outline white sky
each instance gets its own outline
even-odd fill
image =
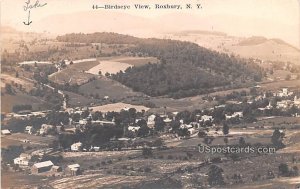
[[[251,19],[261,19],[267,22],[274,22],[274,28],[271,27],[266,29],[272,33],[274,29],[278,30],[281,25],[289,26],[289,31],[283,27],[280,29],[283,31],[278,31],[275,37],[282,38],[291,42],[291,39],[286,39],[288,35],[293,36],[300,36],[299,25],[300,16],[299,11],[299,0],[183,0],[179,1],[171,0],[126,0],[128,1],[122,0],[38,0],[42,3],[48,3],[45,7],[38,8],[32,11],[32,20],[39,20],[52,15],[63,14],[86,11],[93,11],[91,7],[94,4],[132,4],[137,3],[141,4],[144,3],[153,4],[157,3],[164,4],[168,3],[177,4],[181,1],[181,4],[190,3],[192,4],[201,3],[203,8],[201,11],[193,10],[183,10],[180,12],[196,14],[200,16],[227,15],[231,15]],[[1,0],[1,24],[17,27],[23,23],[21,22],[26,21],[28,13],[23,10],[23,7],[28,0]],[[143,17],[154,17],[173,12],[175,10],[162,11],[153,9],[144,11],[132,9],[125,12],[126,13]],[[299,37],[293,42],[299,44]],[[37,0],[29,0],[33,3]],[[285,34],[280,37],[280,33]],[[262,33],[263,36],[266,33]]]

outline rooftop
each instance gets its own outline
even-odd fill
[[[55,165],[50,161],[45,161],[43,162],[42,162],[34,164],[35,167],[38,168],[47,167]]]

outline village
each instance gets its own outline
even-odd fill
[[[272,128],[278,128],[281,134],[300,127],[298,120],[294,124],[286,122],[280,126],[275,127],[271,120],[282,119],[299,119],[300,109],[300,94],[298,90],[291,91],[288,87],[277,91],[262,91],[259,86],[254,86],[248,95],[246,91],[234,92],[226,96],[209,96],[220,103],[208,109],[179,112],[169,112],[166,107],[164,113],[154,114],[140,107],[136,109],[128,104],[123,104],[106,112],[97,107],[96,111],[91,107],[84,107],[70,108],[65,104],[62,111],[51,111],[12,113],[6,114],[3,121],[7,123],[12,119],[18,120],[22,123],[31,122],[35,125],[24,125],[17,128],[8,127],[2,130],[2,141],[9,139],[18,140],[22,147],[13,159],[2,160],[2,165],[9,170],[25,172],[35,175],[50,177],[69,177],[83,174],[94,167],[85,163],[79,162],[73,160],[65,162],[61,153],[74,154],[78,153],[82,156],[104,152],[115,151],[125,152],[130,151],[147,156],[148,150],[157,151],[178,148],[173,144],[191,142],[187,148],[196,147],[201,144],[212,145],[236,145],[230,142],[243,140],[250,145],[255,145],[255,138],[252,142],[251,136],[248,142],[244,140],[256,132],[268,131],[270,136],[265,145],[271,145]],[[34,137],[51,138],[47,145],[40,146]],[[204,161],[214,161],[212,157]],[[101,162],[106,165],[110,163]]]

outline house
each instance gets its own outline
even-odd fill
[[[37,163],[32,166],[31,170],[32,174],[36,174],[46,172],[51,170],[52,166],[54,166],[54,164],[50,161],[46,161],[38,163]]]
[[[193,128],[189,128],[188,131],[190,134],[191,135],[195,134],[197,131],[197,130]]]
[[[281,109],[285,109],[291,106],[292,102],[291,100],[284,100],[277,102],[276,106],[277,105],[276,107]]]
[[[138,126],[128,126],[128,130],[131,131],[136,132],[141,128]]]
[[[32,134],[33,134],[33,126],[26,126],[25,129],[25,133]]]
[[[296,107],[300,108],[300,98],[297,98],[297,96],[294,97],[294,102],[293,102],[295,106],[298,106]]]
[[[156,123],[155,122],[156,115],[152,114],[153,115],[148,116],[147,123],[148,126],[152,126]]]
[[[182,129],[187,128],[188,129],[193,128],[193,126],[189,124],[181,124],[180,127]]]
[[[80,142],[78,142],[71,145],[71,151],[81,151],[82,149],[82,143]]]
[[[282,91],[277,94],[277,96],[281,97],[285,97],[293,95],[293,92],[289,92],[288,89],[289,88],[283,88]]]
[[[243,116],[243,112],[235,112],[231,115],[229,115],[225,114],[226,120],[229,119],[239,117],[237,118],[242,118]]]
[[[7,129],[1,131],[2,135],[11,135],[11,132]]]
[[[201,117],[201,121],[205,122],[208,121],[212,121],[213,119],[213,117],[212,116],[204,115],[202,116]]]
[[[21,153],[23,154],[20,154],[20,156],[14,159],[14,163],[15,165],[19,165],[21,167],[28,167],[30,163],[31,157],[31,155],[25,153]]]
[[[100,152],[98,151],[100,151],[100,147],[92,146],[91,145],[90,151]]]
[[[71,164],[73,165],[68,165],[66,169],[66,173],[70,175],[75,176],[80,174],[80,165],[78,164]]]
[[[63,169],[59,166],[52,166],[51,171],[51,172],[56,173],[63,171],[61,170]]]
[[[42,123],[41,128],[39,131],[40,136],[41,135],[45,134],[45,135],[49,133],[51,129],[52,130],[56,128],[52,125],[43,124]]]
[[[164,119],[165,124],[166,123],[169,123],[173,120],[167,117]]]

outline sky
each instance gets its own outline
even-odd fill
[[[179,1],[181,4],[191,3],[189,4],[201,4],[203,8],[200,10],[183,10],[179,11],[173,10],[157,10],[153,9],[144,11],[132,9],[127,11],[121,10],[119,11],[129,14],[141,17],[154,18],[162,16],[166,14],[175,13],[179,16],[183,13],[195,15],[199,17],[222,16],[222,15],[241,18],[253,25],[251,22],[255,22],[255,20],[260,20],[269,23],[266,28],[260,28],[261,35],[264,36],[283,39],[300,48],[300,39],[299,41],[300,32],[299,28],[300,24],[300,5],[299,0],[185,0],[178,1],[172,0],[130,0],[126,1],[122,0],[38,0],[40,4],[48,3],[46,6],[37,8],[31,10],[31,20],[42,20],[52,15],[63,14],[68,14],[86,11],[93,11],[91,7],[95,4],[103,5],[101,4],[120,4],[118,5],[127,4],[132,5],[136,3],[143,4],[143,3],[152,4],[178,4]],[[23,22],[27,20],[28,15],[28,11],[24,11],[25,2],[30,1],[30,4],[34,4],[37,0],[1,0],[1,24],[11,26],[20,29],[24,28]],[[249,29],[245,27],[244,32],[242,28],[238,28],[239,33],[234,32],[234,19],[232,22],[228,24],[228,28],[224,28],[225,31],[234,35],[240,33],[249,35]]]

